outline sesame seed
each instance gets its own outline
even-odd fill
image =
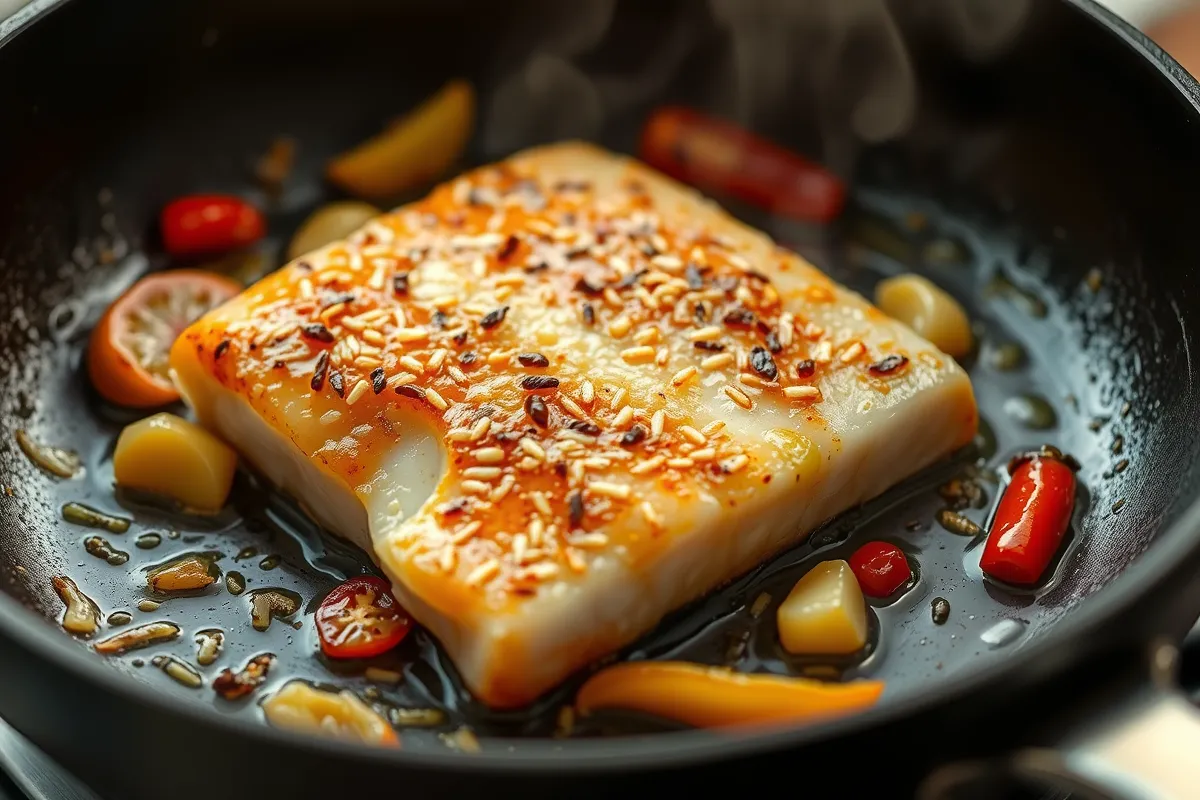
[[[299,283],[299,294],[301,298],[306,299],[314,297],[315,291],[312,282],[307,278],[303,278]]]
[[[612,421],[612,426],[616,428],[623,428],[629,424],[633,419],[635,415],[634,409],[630,406],[626,405],[619,410]]]
[[[456,428],[448,431],[446,435],[447,440],[455,442],[463,442],[470,441],[471,435],[471,430],[464,428]]]
[[[507,366],[514,354],[514,350],[496,350],[489,354],[486,360],[489,365],[497,368]]]
[[[568,547],[563,551],[568,565],[575,573],[583,573],[586,569],[587,565],[582,554],[576,548]]]
[[[462,473],[464,478],[483,481],[492,481],[499,477],[502,473],[501,468],[493,466],[480,467],[479,466],[465,468]]]
[[[395,389],[414,382],[418,377],[410,373],[399,373],[388,380],[388,385]]]
[[[425,366],[426,371],[432,373],[439,371],[449,354],[449,351],[442,349],[438,349],[431,354]]]
[[[546,457],[546,452],[538,443],[528,437],[524,437],[518,443],[522,450],[530,456],[538,461],[544,461]]]
[[[367,393],[370,388],[369,383],[364,379],[359,379],[351,390],[346,399],[348,405],[353,405]]]
[[[443,572],[449,573],[453,568],[456,562],[457,552],[452,544],[447,544],[442,549],[439,558],[439,566]]]
[[[533,578],[541,580],[546,580],[557,575],[559,568],[557,564],[546,562],[540,562],[529,566],[524,570],[524,574],[526,574]]]
[[[811,359],[820,363],[829,363],[832,359],[832,343],[828,340],[823,340],[817,344],[816,348],[812,352]]]
[[[482,521],[474,520],[466,524],[455,533],[452,538],[452,541],[455,545],[464,543],[474,537],[476,533],[482,529],[483,525]]]
[[[615,338],[620,339],[627,335],[632,328],[632,322],[626,315],[621,315],[612,320],[609,324],[608,329],[609,334]]]
[[[760,390],[766,387],[775,385],[764,380],[756,375],[748,373],[740,373],[738,376],[738,382],[748,387]]]
[[[785,312],[780,315],[778,322],[777,336],[781,346],[786,347],[792,343],[794,332],[794,319],[792,314]]]
[[[464,492],[475,494],[487,494],[491,491],[492,487],[486,483],[477,480],[469,479],[461,481],[461,487]]]
[[[693,427],[688,425],[682,425],[677,429],[681,436],[690,442],[697,445],[703,445],[706,441],[706,437],[699,431]]]
[[[580,400],[585,405],[591,405],[594,401],[595,397],[594,386],[590,381],[584,380],[581,385],[580,390]]]
[[[701,431],[706,437],[711,437],[726,427],[726,423],[721,420],[715,420],[704,427]]]
[[[650,346],[638,346],[622,350],[620,354],[622,359],[629,364],[647,363],[654,360],[656,354],[654,348]]]
[[[691,458],[683,457],[670,458],[666,463],[669,468],[676,469],[687,469],[693,467],[695,462]]]
[[[651,426],[650,431],[652,436],[657,437],[661,436],[664,430],[666,419],[665,411],[661,410],[655,411],[651,418]]]
[[[748,410],[753,408],[753,403],[750,397],[744,392],[736,387],[729,385],[724,385],[723,390],[727,397],[741,407]]]
[[[613,288],[610,287],[603,290],[603,297],[607,303],[615,307],[620,307],[622,304],[621,298]]]
[[[732,365],[735,361],[734,355],[729,353],[720,353],[707,357],[701,361],[700,365],[703,369],[711,371],[720,369]]]
[[[618,387],[611,398],[610,405],[611,408],[619,408],[623,406],[627,395],[626,389],[622,387]]]
[[[663,518],[648,501],[643,501],[639,507],[643,515],[652,527],[659,530],[663,529],[665,525]]]
[[[789,399],[815,399],[821,397],[821,393],[818,387],[801,385],[799,386],[789,386],[784,388],[784,394]]]
[[[559,401],[563,408],[570,414],[578,419],[582,419],[587,416],[585,411],[569,396],[564,394],[559,394]]]
[[[545,531],[545,525],[541,518],[535,517],[531,519],[527,529],[530,542],[536,547],[540,545]],[[549,514],[550,512],[544,512]]]
[[[744,454],[738,454],[723,463],[722,467],[725,472],[729,474],[733,474],[738,472],[745,468],[749,463],[749,458]]]
[[[424,373],[425,365],[417,359],[409,355],[405,355],[399,358],[398,363],[406,369],[415,373]]]
[[[551,509],[546,497],[542,492],[532,492],[529,496],[532,503],[539,512],[547,516],[551,515]]]
[[[687,366],[676,373],[671,379],[672,386],[681,387],[687,384],[698,375],[698,369],[694,366]]]
[[[658,255],[650,259],[650,263],[658,268],[673,272],[677,271],[682,269],[684,265],[681,259],[677,257],[669,255]]]
[[[444,411],[449,408],[449,404],[434,388],[426,388],[425,391],[426,400],[432,405],[439,410]]]
[[[470,432],[470,441],[475,442],[481,441],[488,433],[492,425],[492,421],[490,417],[484,416],[474,425]]]
[[[453,380],[457,383],[467,383],[467,376],[460,368],[454,365],[452,365],[447,368],[447,372],[451,378]]]
[[[621,500],[628,500],[632,493],[631,488],[627,485],[613,483],[605,481],[593,481],[586,486],[589,492],[596,495]]]
[[[865,352],[865,347],[861,342],[855,341],[847,347],[845,351],[841,355],[839,359],[842,363],[850,363],[860,356]]]
[[[640,462],[629,469],[630,473],[636,475],[640,475],[655,471],[661,467],[666,463],[666,456],[659,455]]]
[[[587,549],[598,549],[607,546],[609,540],[606,534],[598,532],[591,532],[574,536],[570,539],[571,545]]]
[[[481,564],[469,573],[465,580],[467,584],[472,586],[481,585],[495,576],[500,571],[500,564],[498,560],[493,558]]]
[[[705,449],[696,450],[690,453],[689,456],[694,462],[708,462],[714,460],[716,456],[715,450],[711,448],[703,448]]]
[[[652,326],[643,329],[634,335],[634,341],[640,345],[648,345],[653,344],[659,341],[661,334],[657,327]]]
[[[514,477],[510,474],[506,474],[501,481],[500,485],[493,489],[489,496],[489,500],[493,503],[498,503],[509,494],[514,487],[516,482]]]
[[[505,456],[504,450],[499,447],[492,446],[477,449],[471,452],[473,456],[480,464],[494,464],[502,462]]]
[[[423,340],[429,338],[429,333],[425,328],[412,327],[410,328],[400,328],[396,330],[391,334],[391,338],[395,341],[401,343],[409,343]]]
[[[332,424],[341,418],[342,415],[340,411],[333,409],[335,410],[330,410],[324,413],[319,419],[320,424],[324,425],[328,425]]]
[[[688,335],[688,339],[693,342],[698,341],[712,341],[718,339],[723,333],[722,329],[718,326],[709,326],[692,331]]]

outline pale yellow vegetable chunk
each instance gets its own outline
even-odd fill
[[[382,212],[373,205],[359,201],[342,201],[327,204],[319,208],[303,222],[292,238],[288,250],[288,259],[293,260],[333,242],[346,238]]]
[[[370,199],[385,198],[419,186],[440,176],[460,157],[473,130],[475,113],[475,95],[471,85],[462,81],[453,81],[389,129],[330,162],[326,170],[329,180],[351,194]]]
[[[911,274],[905,274],[884,280],[877,285],[875,296],[876,305],[889,316],[903,323],[944,352],[956,358],[961,358],[970,352],[973,340],[968,317],[958,302],[950,295],[922,276]]]
[[[399,747],[399,741],[394,730],[386,720],[350,691],[332,692],[319,690],[301,681],[292,681],[263,702],[263,708],[268,722],[275,727],[301,732],[390,747]]]
[[[237,455],[230,447],[202,428],[172,414],[160,413],[126,426],[118,439],[113,459],[115,478],[119,486],[153,493],[173,499],[189,510],[202,513],[215,513],[222,508],[230,491],[237,464]]]
[[[847,562],[839,559],[819,563],[797,582],[777,612],[777,622],[780,639],[785,649],[792,654],[825,655],[847,655],[857,652],[865,645],[867,633],[867,619],[866,604],[856,578]]]

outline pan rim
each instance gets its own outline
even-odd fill
[[[389,767],[431,771],[452,769],[475,777],[530,774],[550,767],[562,777],[600,771],[642,772],[687,766],[701,760],[728,760],[797,748],[818,741],[849,737],[923,711],[944,707],[1018,671],[1018,662],[1009,658],[946,678],[937,688],[903,697],[855,715],[818,724],[731,736],[700,730],[581,742],[522,740],[518,751],[486,750],[466,756],[449,751],[415,753],[357,746],[341,741],[320,739],[262,725],[251,726],[191,704],[170,705],[150,686],[106,665],[5,593],[0,596],[0,635],[38,657],[56,664],[75,678],[159,715],[173,716],[216,735],[284,745],[302,754]],[[1200,500],[1195,500],[1157,537],[1159,541],[1045,636],[1021,648],[1025,662],[1047,655],[1069,638],[1080,638],[1099,631],[1111,618],[1138,601],[1173,570],[1182,569],[1200,547]],[[1134,27],[1094,0],[1061,0],[1152,66],[1186,103],[1193,118],[1200,122],[1200,85],[1178,63]],[[71,0],[33,0],[0,25],[1,47]]]

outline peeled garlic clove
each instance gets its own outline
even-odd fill
[[[777,612],[777,622],[780,639],[785,649],[792,654],[847,655],[861,650],[865,646],[868,630],[866,604],[857,580],[849,564],[841,559],[819,563],[797,582]]]
[[[888,315],[903,323],[944,352],[956,358],[961,358],[971,351],[973,340],[968,317],[959,303],[951,296],[924,277],[913,274],[905,274],[884,280],[878,284],[875,295],[876,305]]]
[[[264,701],[262,705],[268,722],[273,726],[290,730],[384,746],[399,747],[399,740],[389,723],[350,691],[334,692],[319,690],[301,681],[292,681]]]
[[[96,633],[99,629],[101,613],[97,604],[83,593],[71,578],[64,576],[56,576],[52,578],[52,586],[66,606],[61,624],[64,629],[72,633],[86,636]]]
[[[222,508],[231,488],[237,464],[237,455],[230,447],[199,426],[169,413],[159,413],[127,426],[120,434],[113,457],[114,474],[118,485],[171,498],[189,510],[200,513],[215,513]]]

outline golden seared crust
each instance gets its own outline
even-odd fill
[[[615,556],[633,568],[652,563],[700,505],[736,508],[777,478],[801,475],[779,439],[748,434],[747,415],[768,414],[773,428],[801,431],[830,455],[859,415],[895,406],[944,381],[957,381],[950,441],[962,445],[974,434],[976,416],[969,385],[952,360],[798,258],[652,170],[584,144],[566,144],[533,150],[441,186],[426,199],[380,217],[344,241],[293,262],[188,330],[177,344],[172,363],[199,368],[242,397],[307,456],[365,498],[386,475],[380,460],[414,414],[434,429],[449,453],[447,472],[423,508],[376,539],[376,554],[392,575],[439,612],[508,608],[550,583],[580,579],[596,557]],[[301,423],[279,398],[302,404]]]

